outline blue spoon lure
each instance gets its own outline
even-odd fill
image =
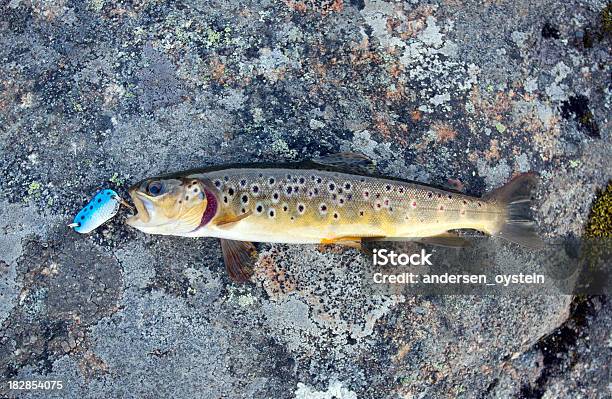
[[[86,206],[82,208],[68,227],[72,228],[77,232],[82,234],[89,233],[116,215],[121,204],[125,205],[131,209],[132,207],[123,200],[119,196],[114,190],[109,189],[105,189],[97,192],[93,198]]]

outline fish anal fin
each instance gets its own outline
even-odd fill
[[[222,216],[215,221],[215,224],[220,227],[229,227],[228,225],[239,222],[240,221],[246,218],[252,214],[252,213],[251,209],[249,211],[243,214],[235,216],[233,215],[228,215]]]
[[[412,242],[440,246],[455,248],[464,248],[472,245],[470,241],[452,232],[446,232],[438,235],[426,237],[372,237],[364,238],[362,242]]]
[[[253,268],[257,255],[256,247],[250,242],[221,239],[220,242],[226,268],[231,279],[237,282],[248,282],[253,272]]]
[[[361,237],[347,236],[341,236],[343,237],[338,237],[327,239],[322,239],[320,243],[322,245],[340,245],[349,247],[354,248],[360,250],[362,249],[361,242]]]

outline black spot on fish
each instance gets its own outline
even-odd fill
[[[299,180],[300,185],[301,184],[304,184],[305,182],[305,180],[302,176]]]
[[[247,186],[246,185],[246,179],[245,181],[244,179],[240,181],[240,185],[243,187]]]
[[[298,207],[298,211],[299,213],[303,213],[305,208],[303,204],[299,204]]]
[[[269,185],[274,185],[275,183],[275,179],[272,177],[270,177],[268,181]]]
[[[92,204],[89,208],[91,211],[93,209],[93,205]]]
[[[243,203],[246,203],[244,204],[248,203],[248,197],[247,195],[243,195],[241,199]]]
[[[233,188],[229,188],[228,191],[229,196],[233,196],[234,194],[234,190]]]
[[[270,209],[269,211],[269,215],[270,217],[274,217],[275,216],[275,212],[274,209]]]
[[[263,212],[263,206],[261,205],[257,205],[256,210],[259,213]]]
[[[101,199],[97,199],[97,202],[100,203],[101,203]]]

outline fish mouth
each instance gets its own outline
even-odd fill
[[[149,210],[153,208],[153,205],[150,199],[136,188],[132,188],[129,190],[129,194],[136,208],[136,214],[133,215],[127,218],[126,223],[131,226],[136,227],[147,223],[150,221],[151,217]]]

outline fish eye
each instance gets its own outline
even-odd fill
[[[158,181],[154,181],[150,183],[149,183],[147,187],[147,192],[151,195],[156,196],[162,193],[162,183]]]

